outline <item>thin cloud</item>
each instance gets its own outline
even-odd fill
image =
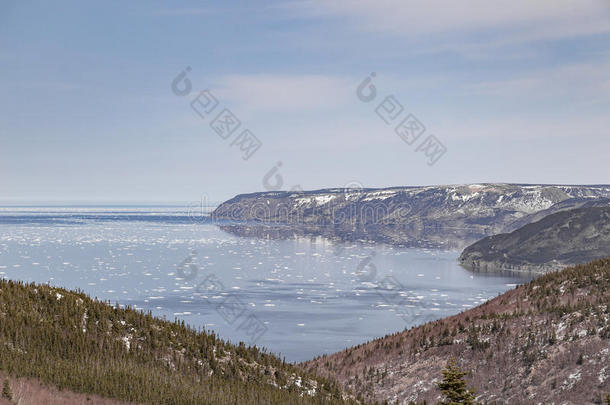
[[[593,63],[577,63],[532,71],[520,76],[502,80],[495,80],[482,81],[466,86],[467,92],[474,95],[488,95],[510,97],[529,97],[555,99],[559,97],[563,97],[573,103],[577,101],[603,100],[610,101],[610,89],[608,85],[610,78],[610,61]]]
[[[212,14],[213,10],[206,8],[198,8],[182,9],[179,8],[175,9],[163,9],[154,11],[153,14],[158,15],[174,16],[203,15]]]
[[[506,41],[507,32],[516,40],[521,41],[589,35],[610,32],[610,4],[605,0],[537,0],[515,0],[508,2],[503,2],[484,0],[431,0],[424,2],[413,0],[378,0],[374,2],[366,0],[309,0],[286,3],[283,7],[304,16],[318,17],[347,17],[352,19],[358,28],[383,33],[408,36],[443,34],[458,32],[467,33],[487,32],[488,36],[490,30],[499,30]]]
[[[252,75],[232,75],[221,78],[216,92],[222,99],[244,105],[249,109],[276,112],[302,112],[323,110],[340,106],[351,100],[354,96],[354,82],[346,78],[323,75],[288,75],[254,74]]]

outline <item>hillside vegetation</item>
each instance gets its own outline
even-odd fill
[[[230,344],[220,339],[211,332],[193,330],[181,323],[165,321],[129,308],[123,309],[91,299],[83,293],[43,285],[27,284],[3,280],[0,283],[0,369],[15,378],[30,378],[64,389],[138,403],[173,404],[343,404],[342,393],[329,381],[309,374],[258,348]]]
[[[329,356],[324,356],[303,364],[304,369],[334,376],[345,386],[356,392],[363,398],[402,403],[409,401],[435,403],[441,398],[437,386],[443,368],[451,357],[455,358],[459,367],[468,373],[467,384],[474,388],[479,401],[526,404],[531,403],[594,404],[603,403],[605,396],[610,393],[610,258],[547,274],[527,284],[520,286],[468,311],[360,345]]]
[[[558,212],[547,216],[536,222],[524,226],[510,233],[496,235],[485,238],[464,249],[459,259],[463,266],[480,271],[493,271],[502,269],[543,272],[571,265],[585,263],[608,256],[610,252],[610,205],[600,207],[580,208]]]

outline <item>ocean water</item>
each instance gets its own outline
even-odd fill
[[[1,207],[0,212],[0,277],[29,282],[48,283],[70,289],[79,289],[94,297],[147,311],[170,320],[179,319],[195,328],[206,328],[235,343],[240,341],[265,347],[291,361],[302,361],[474,307],[521,283],[529,281],[530,277],[522,274],[484,274],[468,272],[456,263],[459,252],[401,248],[367,243],[344,243],[316,237],[281,240],[238,237],[222,231],[215,223],[200,217],[193,221],[181,207]]]

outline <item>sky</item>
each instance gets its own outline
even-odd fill
[[[462,0],[415,0],[193,1],[56,1],[0,0],[0,203],[82,202],[89,203],[180,203],[205,199],[216,203],[241,193],[280,189],[311,189],[352,186],[375,187],[492,182],[566,184],[610,184],[610,0]],[[395,130],[406,117],[415,117],[426,130],[403,140]],[[241,124],[231,133],[219,126],[226,108]],[[213,95],[215,102],[203,105],[201,95]]]

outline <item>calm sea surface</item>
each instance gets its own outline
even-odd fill
[[[391,246],[359,243],[341,243],[320,238],[304,238],[284,240],[242,238],[225,233],[209,221],[192,221],[180,207],[1,207],[0,212],[0,278],[46,283],[71,289],[81,289],[91,296],[148,311],[170,320],[179,319],[196,328],[207,328],[234,342],[242,341],[266,347],[290,361],[300,361],[331,352],[476,306],[518,284],[530,280],[527,276],[515,274],[489,275],[469,272],[456,264],[459,252],[396,248]]]

